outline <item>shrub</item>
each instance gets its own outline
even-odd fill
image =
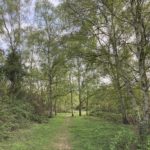
[[[14,131],[18,129],[27,127],[31,122],[35,122],[39,123],[46,122],[46,117],[42,116],[39,115],[35,113],[34,106],[33,106],[28,102],[26,102],[22,100],[15,100],[12,102],[8,99],[6,100],[0,101],[0,140],[4,140],[10,137],[12,131]]]
[[[116,122],[117,123],[121,123],[122,121],[121,115],[119,114],[108,112],[104,112],[100,110],[94,110],[90,112],[91,117],[92,116],[95,116],[105,120],[108,121]]]
[[[114,137],[115,138],[112,138],[110,145],[110,150],[117,150],[115,149],[122,150],[120,149],[125,150],[129,150],[133,149],[133,148],[137,143],[137,138],[134,133],[130,131],[131,132],[125,132],[127,131],[123,129],[119,131],[118,132]]]

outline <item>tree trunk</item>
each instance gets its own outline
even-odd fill
[[[78,90],[79,104],[79,116],[82,116],[82,106],[81,93],[81,78],[80,69],[80,65],[81,65],[79,61],[79,58],[77,58],[77,67],[78,71],[77,69],[78,73],[78,78],[77,76],[78,80]]]
[[[112,78],[114,83],[114,87],[116,90],[116,92],[118,96],[118,98],[120,102],[120,109],[122,116],[122,121],[124,124],[128,124],[126,109],[125,102],[122,91],[121,84],[121,66],[122,68],[121,63],[120,59],[119,61],[118,46],[118,41],[116,25],[114,19],[114,7],[112,2],[112,5],[110,9],[111,9],[111,23],[109,26],[108,24],[109,41],[110,45],[109,50],[108,49],[110,56],[109,54],[109,59],[111,68]],[[111,57],[111,56],[113,52],[113,57]],[[112,48],[112,52],[110,51]]]
[[[134,28],[136,40],[136,51],[138,62],[139,72],[139,76],[140,88],[142,93],[143,99],[142,98],[143,104],[143,116],[140,122],[139,123],[139,132],[141,139],[141,144],[143,147],[143,149],[146,149],[147,139],[146,141],[147,137],[149,128],[149,118],[150,114],[149,110],[150,104],[149,105],[150,100],[149,93],[149,83],[147,75],[146,62],[146,58],[148,53],[146,52],[145,48],[149,43],[147,39],[146,29],[146,25],[143,18],[144,3],[145,2],[140,0],[136,0],[132,2],[131,3],[131,7],[133,8],[131,11],[134,22],[133,26]]]
[[[55,99],[54,107],[55,117],[57,114],[57,100]]]
[[[86,114],[88,117],[89,113],[89,106],[88,93],[88,89],[86,92]]]
[[[73,94],[72,81],[71,72],[69,75],[70,89],[71,89],[70,92],[70,98],[71,110],[72,118],[74,116],[73,105]]]
[[[116,86],[118,93],[118,97],[120,101],[120,106],[122,117],[122,122],[125,124],[129,124],[127,117],[126,109],[125,104],[124,98],[122,94],[122,90],[120,86],[120,84],[118,78],[116,82],[117,86],[116,84],[117,88]]]
[[[52,84],[51,77],[49,74],[49,79],[48,92],[48,97],[49,109],[48,107],[49,111],[49,115],[48,113],[49,118],[52,118],[53,116],[53,108],[52,95]]]
[[[124,124],[128,124],[128,122],[126,110],[125,102],[122,91],[121,84],[121,72],[120,74],[121,62],[119,60],[117,45],[116,43],[117,43],[115,32],[115,29],[112,29],[112,35],[114,36],[110,36],[110,41],[112,45],[114,57],[114,61],[115,61],[113,68],[111,69],[114,70],[113,73],[113,77],[115,88],[117,92],[119,101],[120,101],[120,106],[122,117],[122,121]]]
[[[71,98],[71,110],[72,118],[74,116],[73,105],[73,93],[71,88],[71,94],[70,92]]]
[[[81,96],[81,92],[79,90],[79,116],[82,116],[82,107]]]

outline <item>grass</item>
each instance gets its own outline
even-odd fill
[[[66,127],[65,123],[66,117],[70,116],[70,114],[61,114],[57,117],[49,120],[50,121],[46,124],[35,124],[30,127],[31,128],[26,129],[22,129],[18,131],[14,132],[12,132],[12,138],[7,141],[4,141],[0,143],[0,150],[57,150],[52,146],[58,142],[57,137],[63,133],[61,129],[62,126],[65,125],[63,130],[67,130],[69,135],[69,139],[68,140],[69,144],[72,148],[72,150],[126,150],[131,149],[131,144],[132,146],[135,141],[135,135],[133,131],[130,126],[126,126],[121,124],[117,124],[109,122],[92,117],[69,117],[69,123]]]
[[[72,140],[73,150],[126,150],[132,148],[128,145],[132,145],[133,142],[134,144],[134,138],[135,136],[133,132],[129,126],[122,125],[120,124],[116,124],[104,121],[105,120],[97,120],[93,118],[79,117],[72,119],[72,124],[70,127],[70,131],[72,136]]]
[[[7,141],[0,143],[0,150],[47,150],[51,149],[51,143],[53,142],[53,138],[57,132],[57,131],[62,123],[64,119],[63,117],[57,117],[59,118],[54,118],[50,120],[48,124],[41,124],[35,125],[28,129],[23,129],[19,131],[18,131],[12,135],[14,137]]]

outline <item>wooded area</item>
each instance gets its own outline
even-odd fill
[[[134,135],[128,139],[135,142],[129,143],[124,140],[118,147],[114,146],[114,150],[130,149],[132,150],[137,149],[146,150],[150,149],[150,58],[150,0],[60,0],[56,6],[56,0],[0,0],[0,141],[7,141],[11,136],[12,132],[28,127],[28,125],[34,122],[41,123],[46,123],[60,113],[69,113],[72,117],[77,115],[77,110],[79,116],[85,115],[91,117],[103,119],[106,121],[115,123],[116,127],[124,124],[132,128]],[[78,125],[82,126],[82,119],[78,120]],[[93,121],[93,126],[98,127]],[[71,130],[75,133],[77,129]],[[83,119],[83,123],[87,121],[87,120]],[[129,134],[129,132],[125,133],[122,134]],[[90,122],[92,128],[92,122]]]

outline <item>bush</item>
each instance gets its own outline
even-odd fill
[[[34,106],[33,106],[28,102],[23,101],[19,100],[14,100],[12,103],[9,99],[2,100],[0,100],[0,140],[4,140],[10,137],[12,131],[14,131],[18,129],[27,127],[31,122],[35,122],[40,123],[45,122],[47,121],[46,117],[35,114]]]
[[[122,150],[120,149],[125,150],[129,150],[133,149],[134,146],[134,149],[137,144],[137,138],[134,133],[130,131],[131,132],[125,132],[127,131],[123,129],[119,131],[118,132],[111,141],[110,146],[110,150],[117,150],[115,149]]]
[[[90,112],[91,117],[92,116],[95,116],[105,120],[108,121],[114,122],[117,123],[121,123],[122,121],[121,115],[119,114],[108,112],[104,112],[100,110],[94,110]]]
[[[39,123],[48,123],[48,117],[44,116],[34,115],[32,115],[32,119],[31,120],[36,122]]]

